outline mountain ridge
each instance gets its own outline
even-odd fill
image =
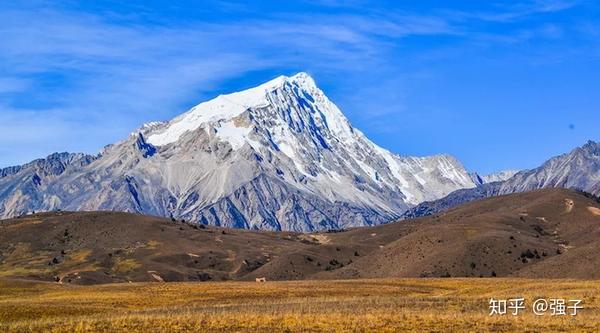
[[[474,200],[501,195],[528,191],[538,189],[559,187],[580,190],[596,196],[600,196],[600,142],[589,140],[584,144],[566,153],[550,158],[537,168],[519,171],[511,177],[503,181],[482,184],[473,189],[460,189],[451,193],[445,197],[434,201],[426,201],[408,210],[403,214],[403,218],[414,218],[434,214]]]

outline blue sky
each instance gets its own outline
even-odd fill
[[[123,139],[144,122],[169,119],[198,103],[222,93],[248,88],[279,75],[307,71],[357,128],[378,144],[402,155],[424,155],[446,152],[458,157],[468,169],[486,173],[501,169],[534,167],[551,156],[565,152],[589,139],[600,141],[600,5],[594,1],[575,0],[525,1],[339,1],[335,0],[292,2],[270,1],[64,1],[0,1],[0,167],[18,164],[58,151],[97,153],[104,145]]]

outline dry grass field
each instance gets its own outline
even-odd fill
[[[472,279],[391,279],[322,281],[266,282],[138,283],[83,286],[9,280],[0,280],[0,331],[5,332],[240,332],[387,332],[410,331],[441,332],[484,332],[488,331],[525,332],[600,332],[600,281],[507,279],[495,278]],[[538,297],[551,298],[582,299],[584,308],[575,316],[534,316],[530,304]],[[488,302],[491,297],[498,298],[525,297],[527,308],[520,316],[489,316]]]

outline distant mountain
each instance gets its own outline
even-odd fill
[[[55,153],[43,159],[38,159],[24,165],[0,169],[0,216],[5,217],[19,215],[24,212],[34,211],[37,209],[52,209],[52,207],[60,206],[59,198],[48,195],[39,190],[59,180],[67,172],[77,172],[94,161],[96,157],[83,154],[61,153]]]
[[[438,199],[458,189],[476,186],[460,163],[452,156],[406,157],[396,155],[376,145],[351,125],[342,113],[316,85],[313,79],[304,72],[291,77],[282,76],[252,89],[217,97],[201,104],[168,122],[157,122],[144,125],[125,140],[106,147],[98,157],[79,155],[58,163],[53,155],[37,163],[61,166],[48,174],[30,166],[16,167],[3,170],[0,180],[0,217],[16,216],[29,211],[68,210],[112,210],[178,218],[203,224],[255,229],[307,231],[379,224],[398,218],[405,210],[421,202]]]
[[[95,158],[94,156],[78,153],[65,153],[55,153],[43,159],[38,159],[21,166],[14,166],[0,169],[0,179],[18,174],[21,176],[30,176],[34,178],[47,179],[53,176],[60,176],[66,169],[73,167],[81,167],[90,164]]]
[[[581,147],[574,148],[571,152],[553,158],[547,161],[540,167],[527,171],[519,172],[509,179],[501,183],[498,190],[499,194],[505,194],[525,191],[542,188],[556,187],[577,189],[592,193],[596,195],[600,194],[598,187],[600,180],[600,142],[589,141]]]
[[[469,173],[470,176],[473,182],[478,186],[488,183],[496,182],[500,181],[504,181],[510,178],[520,171],[518,170],[506,170],[502,171],[496,172],[481,177],[478,173],[474,172]]]
[[[482,176],[483,183],[489,183],[493,182],[504,181],[510,178],[520,171],[518,170],[503,170],[505,171],[501,171]]]
[[[600,142],[589,141],[582,146],[575,148],[570,152],[550,159],[536,169],[521,171],[504,181],[481,184],[475,188],[458,190],[441,199],[422,203],[404,213],[402,218],[412,218],[436,213],[467,202],[483,198],[500,195],[527,191],[544,188],[565,188],[581,190],[597,196],[600,195]]]

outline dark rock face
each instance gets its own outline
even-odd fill
[[[142,133],[139,133],[136,141],[135,144],[137,148],[141,152],[143,157],[146,158],[153,156],[156,152],[156,148],[152,145],[147,143]]]

